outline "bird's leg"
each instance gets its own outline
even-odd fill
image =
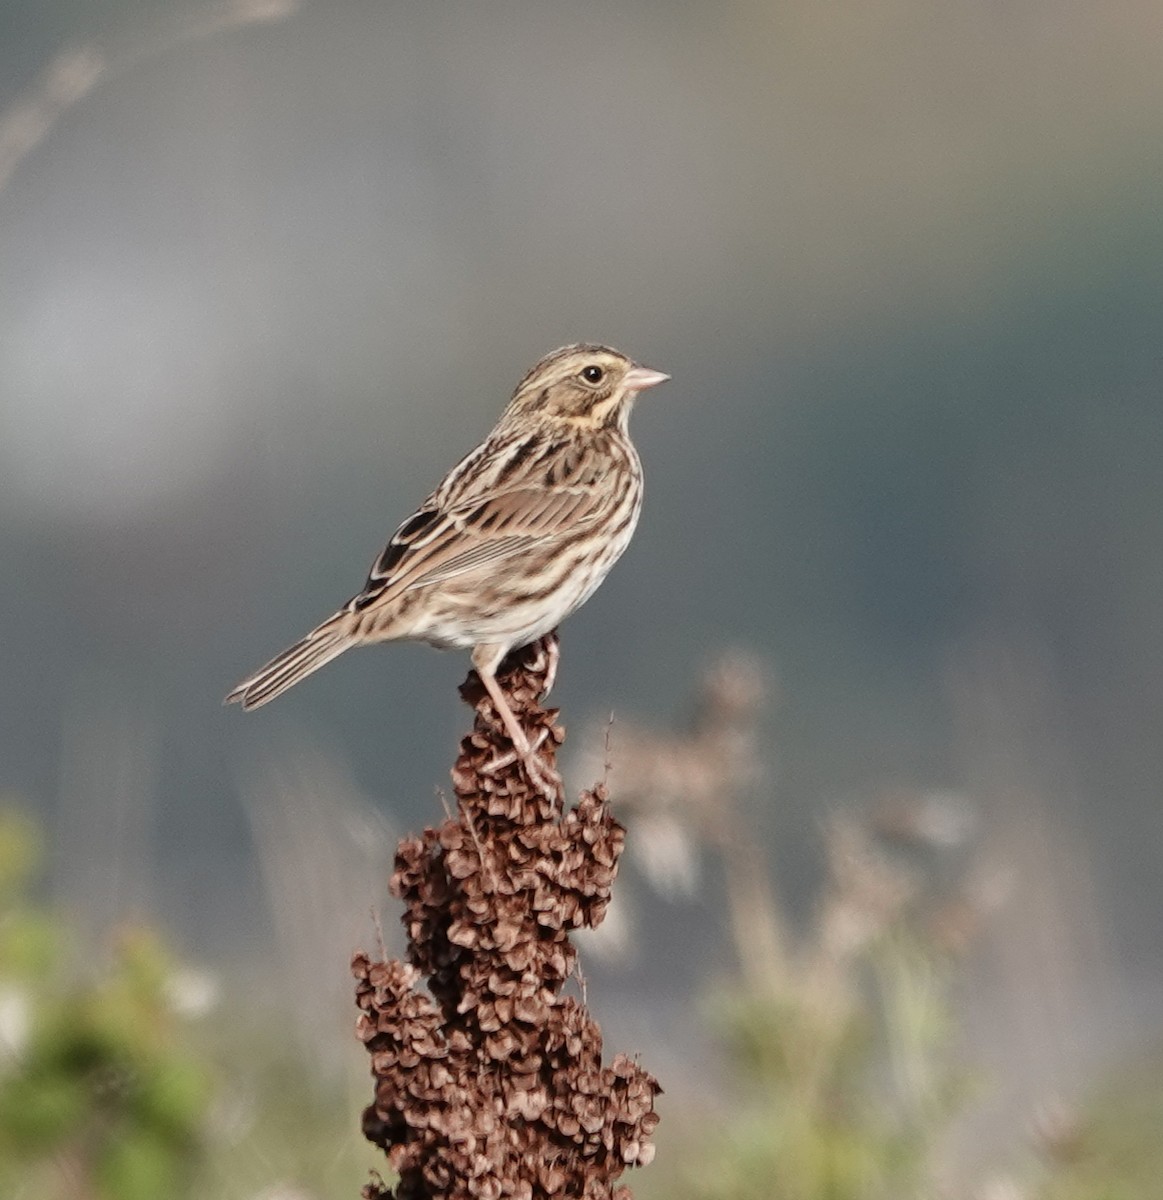
[[[522,760],[531,779],[537,787],[548,788],[543,762],[536,756],[536,747],[532,746],[526,733],[517,719],[495,675],[496,668],[504,658],[505,649],[498,650],[489,646],[480,646],[474,649],[472,656],[473,664],[482,683],[488,693],[512,743],[515,755]],[[539,746],[543,738],[538,741]]]
[[[527,758],[531,751],[530,743],[525,732],[520,725],[507,700],[492,670],[487,670],[478,665],[477,672],[490,697],[515,749],[522,758]]]

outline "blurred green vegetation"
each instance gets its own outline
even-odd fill
[[[979,1170],[979,1178],[950,1189],[934,1179],[934,1165],[943,1138],[989,1082],[970,1078],[957,1065],[943,956],[907,930],[897,930],[876,941],[865,958],[871,981],[859,1005],[846,1012],[815,1000],[761,997],[743,991],[719,993],[711,1007],[711,1019],[720,1028],[725,1055],[722,1077],[710,1083],[699,1112],[684,1103],[675,1111],[664,1109],[657,1163],[643,1175],[630,1181],[641,1200],[900,1200],[950,1196],[968,1200],[1155,1200],[1163,1170],[1163,1153],[1158,1134],[1163,1118],[1163,1070],[1159,1054],[1119,1075],[1090,1099],[1084,1111],[1059,1113],[1042,1125],[1031,1118],[1027,1148],[1013,1159]]]
[[[946,957],[903,921],[883,930],[846,968],[847,979],[803,971],[768,995],[744,988],[720,991],[710,1003],[710,1018],[720,1031],[726,1061],[721,1085],[726,1098],[714,1122],[684,1131],[679,1144],[662,1143],[656,1173],[640,1190],[644,1197],[667,1195],[701,1200],[883,1200],[933,1194],[934,1148],[972,1094],[954,1055]],[[679,1127],[685,1127],[688,1114],[677,1114]]]
[[[877,967],[877,994],[869,998],[882,1008],[883,1020],[864,1007],[841,1011],[807,1000],[731,997],[718,1011],[743,1107],[718,1137],[722,1148],[705,1156],[720,1168],[687,1190],[697,1200],[731,1196],[771,1200],[877,1200],[925,1193],[933,1144],[959,1107],[964,1089],[949,1059],[947,1003],[940,991],[931,987],[933,964],[923,950],[902,935],[886,938],[871,955]],[[891,1053],[894,1079],[888,1089],[879,1074],[887,1048]]]
[[[140,1200],[179,1193],[192,1177],[202,1146],[202,1127],[211,1095],[207,1067],[185,1046],[170,990],[175,968],[160,941],[145,928],[124,932],[106,969],[86,960],[82,972],[66,970],[68,934],[59,921],[23,898],[40,856],[39,834],[27,818],[0,812],[0,993],[4,1057],[0,1072],[0,1190],[16,1198],[91,1195],[106,1200]]]
[[[13,809],[0,809],[0,1195],[18,1200],[53,1200],[85,1195],[100,1200],[146,1200],[213,1195],[227,1200],[255,1196],[277,1184],[319,1195],[357,1194],[372,1155],[359,1138],[357,1101],[314,1079],[280,1037],[280,1024],[261,1011],[212,1015],[210,982],[180,968],[157,934],[143,926],[123,931],[106,963],[94,946],[77,955],[62,920],[27,899],[41,859],[41,838],[35,823]]]

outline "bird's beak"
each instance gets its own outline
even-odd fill
[[[636,364],[625,376],[623,382],[628,391],[639,392],[653,387],[670,379],[670,375]]]

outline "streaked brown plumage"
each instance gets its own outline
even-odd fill
[[[270,700],[353,645],[392,640],[420,640],[444,648],[472,648],[472,660],[519,754],[528,759],[529,745],[496,680],[495,671],[508,652],[546,635],[591,595],[626,548],[638,520],[642,491],[642,466],[628,435],[628,416],[636,394],[669,378],[603,346],[572,344],[544,357],[522,380],[492,434],[457,465],[412,516],[402,524],[372,567],[364,588],[338,612],[240,684],[225,699],[250,710]]]

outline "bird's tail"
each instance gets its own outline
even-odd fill
[[[240,703],[245,711],[265,704],[346,650],[358,640],[354,627],[352,614],[342,610],[319,625],[298,642],[281,653],[253,674],[239,683],[225,698],[224,703]]]

